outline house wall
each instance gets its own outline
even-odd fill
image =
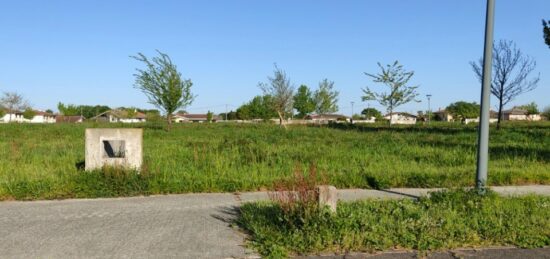
[[[19,114],[5,114],[0,120],[0,122],[5,123],[11,122],[22,123],[55,123],[56,121],[54,116],[50,116],[38,115],[34,116],[31,120],[27,119],[24,118],[23,115]]]
[[[393,115],[388,115],[384,116],[384,118],[391,121],[391,124],[416,124],[416,120],[418,120],[414,117],[404,116],[400,114],[391,114]]]
[[[125,123],[139,123],[147,121],[145,119],[133,118],[121,118],[117,120],[120,122]]]
[[[512,121],[517,120],[527,120],[527,115],[516,115],[508,114],[503,117],[505,118],[503,119]]]

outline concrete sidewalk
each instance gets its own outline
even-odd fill
[[[392,188],[381,190],[363,189],[338,189],[338,199],[344,201],[350,201],[366,199],[391,199],[416,198],[427,195],[431,192],[442,190],[442,188]],[[515,196],[533,194],[537,195],[550,196],[550,185],[528,185],[524,186],[501,186],[489,187],[494,191],[503,196]],[[268,200],[269,198],[267,192],[249,192],[247,193],[238,193],[240,200],[244,202],[248,202],[262,200]]]
[[[22,202],[18,201],[0,202],[0,258],[240,258],[257,257],[254,253],[244,248],[245,236],[237,229],[231,226],[231,222],[237,215],[238,206],[244,202],[263,200],[269,199],[267,192],[255,192],[251,193],[190,194],[104,199],[90,199]],[[414,198],[437,189],[415,189],[401,188],[381,191],[373,190],[339,190],[339,199],[346,201],[372,198],[379,199]],[[550,195],[550,186],[495,187],[494,190],[504,195],[521,195],[529,193],[544,195]]]

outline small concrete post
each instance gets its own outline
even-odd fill
[[[336,212],[338,196],[337,198],[337,190],[334,186],[326,185],[320,185],[322,186],[317,186],[318,200],[320,208],[321,207],[328,206],[331,211],[331,212],[335,213]]]

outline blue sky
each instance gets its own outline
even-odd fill
[[[432,94],[432,110],[458,100],[479,101],[480,86],[468,63],[482,56],[485,0],[416,0],[308,1],[304,0],[272,1],[239,0],[209,1],[105,1],[14,1],[0,2],[0,91],[15,91],[24,95],[37,109],[55,109],[58,102],[81,104],[104,104],[114,107],[125,106],[151,107],[142,93],[133,87],[133,72],[142,65],[128,57],[138,52],[151,56],[158,49],[169,54],[183,75],[194,82],[193,92],[199,96],[187,110],[191,112],[224,111],[227,103],[232,110],[261,92],[256,84],[272,73],[274,61],[286,71],[296,85],[305,84],[314,88],[323,77],[335,81],[335,86],[340,93],[340,112],[347,114],[351,112],[350,102],[355,102],[355,113],[369,104],[361,102],[362,87],[371,86],[380,90],[362,72],[377,73],[377,62],[388,63],[398,60],[408,69],[416,71],[412,83],[421,85],[419,89],[423,102],[405,105],[398,110],[413,112],[427,109],[425,94]],[[527,54],[535,58],[541,79],[537,89],[516,99],[512,104],[523,104],[534,100],[541,108],[550,105],[550,49],[543,43],[541,18],[550,19],[550,0],[496,0],[495,39],[511,39]],[[370,106],[381,108],[375,103],[370,101]],[[497,105],[493,97],[491,106]]]

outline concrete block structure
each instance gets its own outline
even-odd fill
[[[331,212],[336,212],[338,197],[337,190],[334,186],[326,185],[319,185],[321,186],[317,186],[318,199],[318,203],[320,207],[328,206]]]
[[[99,169],[105,166],[121,167],[131,169],[140,170],[142,163],[142,141],[143,129],[130,129],[114,128],[110,129],[104,128],[95,128],[91,129],[86,129],[85,136],[85,171]]]

